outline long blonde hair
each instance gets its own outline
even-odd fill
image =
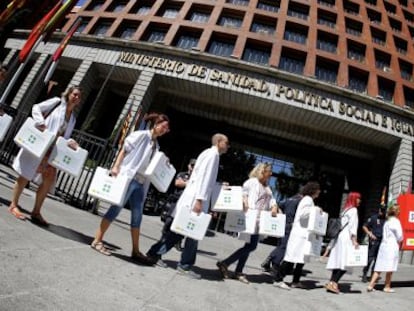
[[[269,163],[259,163],[251,170],[249,174],[249,178],[256,178],[261,179],[265,170],[270,167],[271,169],[272,165]]]

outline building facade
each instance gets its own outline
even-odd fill
[[[109,138],[131,108],[133,126],[147,111],[161,111],[170,115],[172,131],[160,143],[177,168],[207,145],[212,133],[221,132],[228,134],[233,146],[256,156],[258,161],[271,161],[274,165],[274,181],[278,187],[283,183],[300,182],[316,177],[323,185],[320,205],[332,215],[338,215],[344,194],[349,190],[360,191],[364,197],[360,215],[361,220],[378,207],[384,186],[393,198],[410,186],[413,174],[414,102],[413,64],[414,4],[405,0],[320,0],[316,1],[294,0],[191,0],[173,1],[151,0],[139,1],[89,0],[69,16],[62,30],[66,31],[79,16],[83,22],[63,55],[53,79],[58,82],[57,90],[62,91],[68,84],[81,85],[84,90],[84,103],[78,118],[78,129],[103,138]],[[38,46],[36,56],[22,81],[22,85],[12,96],[11,105],[17,109],[25,109],[39,98],[36,77],[57,46],[60,34],[48,43]],[[24,44],[25,34],[17,33],[6,42],[7,52],[2,61],[11,62]],[[407,262],[413,261],[411,252],[402,259]]]

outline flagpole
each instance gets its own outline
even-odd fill
[[[34,54],[37,47],[43,39],[44,38],[44,34],[42,34],[38,39],[29,53],[25,61],[22,63],[20,65],[9,82],[5,90],[4,91],[0,100],[0,106],[5,106],[5,101],[7,97],[11,91],[25,67],[28,62],[32,56]]]

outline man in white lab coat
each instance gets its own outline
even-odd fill
[[[217,178],[219,163],[219,156],[227,152],[229,145],[229,139],[224,135],[219,133],[212,136],[212,146],[204,151],[198,156],[194,169],[185,189],[182,194],[177,203],[176,210],[184,208],[188,208],[197,213],[208,213],[209,203],[210,197]],[[198,244],[198,241],[187,237],[185,243],[180,262],[178,263],[177,270],[180,273],[194,279],[201,279],[200,275],[192,271],[191,268],[195,263]]]

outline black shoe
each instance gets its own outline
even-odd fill
[[[366,275],[363,275],[361,279],[361,280],[363,283],[367,283],[368,281],[368,279]]]
[[[155,263],[149,258],[140,252],[138,253],[132,253],[131,258],[133,261],[143,265],[149,266],[153,266]]]
[[[262,270],[264,272],[271,272],[271,266],[270,262],[265,262],[261,264]]]
[[[220,261],[219,260],[216,264],[216,265],[218,268],[223,279],[227,279],[229,278],[227,265]]]
[[[175,247],[177,251],[182,251],[183,249],[181,246],[181,240],[180,242],[175,244]]]

